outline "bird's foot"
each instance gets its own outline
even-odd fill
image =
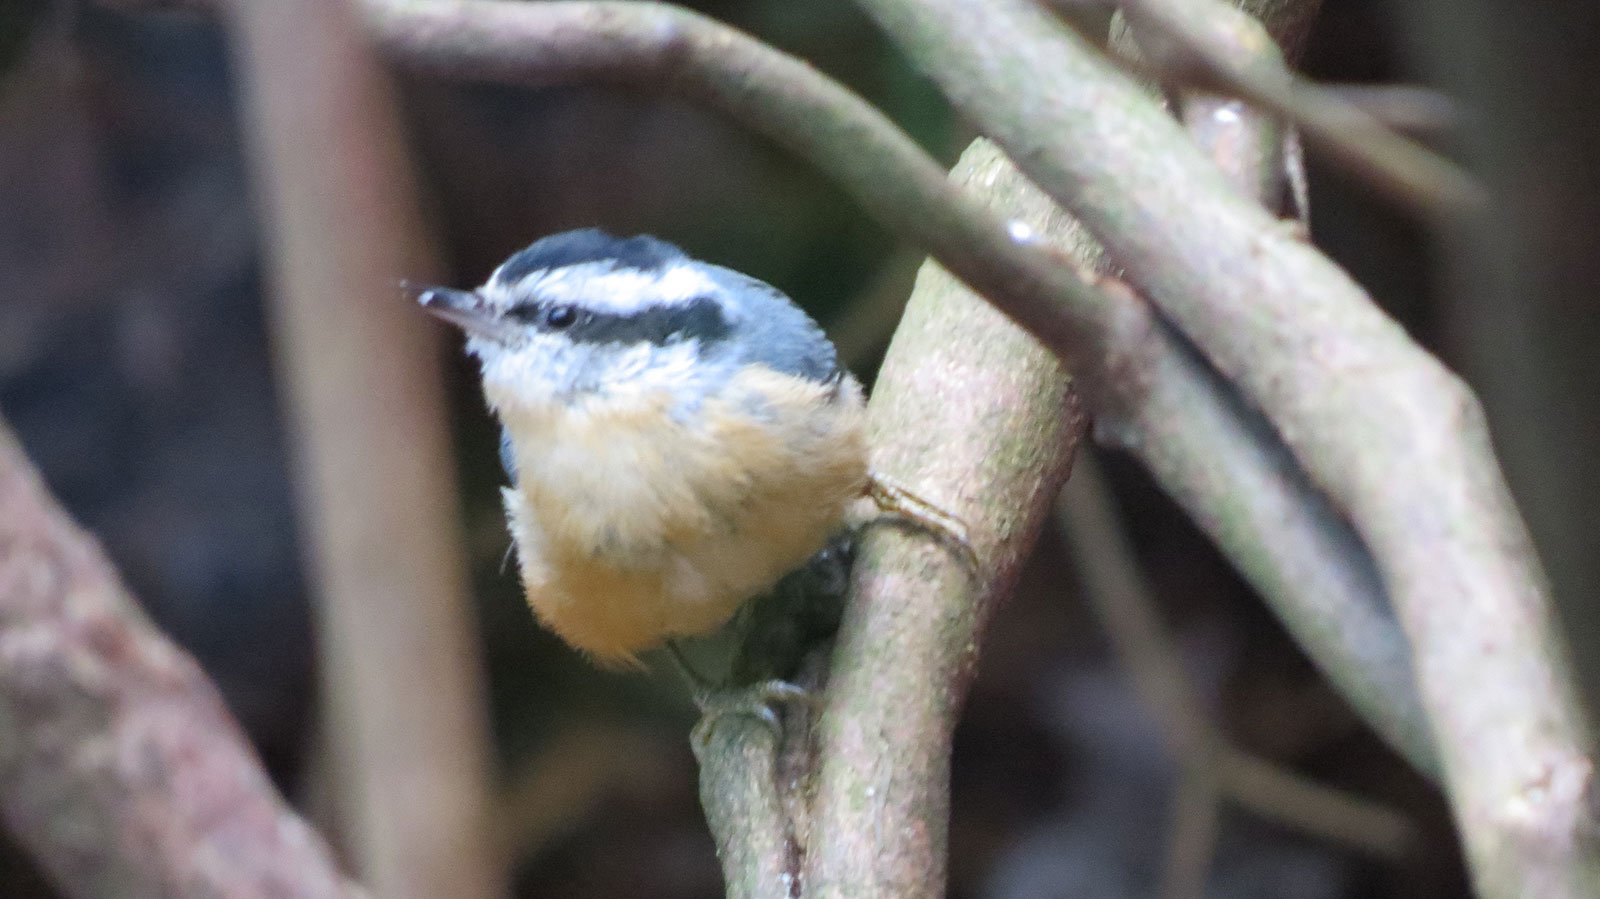
[[[771,734],[774,746],[780,745],[783,737],[783,723],[777,711],[783,706],[798,704],[809,705],[815,703],[815,696],[803,688],[783,680],[769,680],[745,686],[696,691],[695,701],[702,715],[691,733],[691,744],[697,758],[702,757],[709,744],[712,732],[717,725],[733,717],[746,718],[756,721]]]

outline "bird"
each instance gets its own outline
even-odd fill
[[[465,351],[479,362],[484,397],[502,429],[501,459],[509,481],[501,491],[523,588],[538,622],[602,666],[638,666],[640,654],[678,639],[706,635],[723,626],[741,606],[802,565],[844,527],[851,505],[865,497],[925,515],[936,527],[957,530],[946,515],[869,471],[864,392],[818,324],[780,290],[740,272],[692,258],[672,243],[647,235],[621,237],[591,227],[549,235],[508,257],[477,289],[414,288],[420,306],[466,333]]]

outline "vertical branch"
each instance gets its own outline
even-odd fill
[[[858,556],[851,600],[838,638],[818,726],[815,787],[803,881],[808,896],[919,897],[942,895],[945,875],[950,736],[974,666],[988,614],[1010,588],[1066,473],[1084,424],[1066,372],[1053,354],[931,261],[925,265],[878,377],[869,410],[875,470],[904,484],[964,522],[979,564],[971,572],[951,550],[913,530],[869,526]],[[984,183],[985,168],[966,159],[953,176],[963,182]],[[1025,216],[1013,228],[1043,228]],[[996,194],[994,204],[1009,208],[1011,198]]]
[[[484,827],[486,732],[436,350],[421,316],[399,296],[397,281],[431,269],[394,103],[350,7],[325,0],[238,1],[224,6],[242,82],[259,201],[267,224],[276,294],[272,317],[281,375],[287,386],[310,561],[318,590],[323,679],[331,712],[336,775],[346,791],[341,816],[352,825],[359,867],[381,897],[485,897],[500,892],[499,873]]]
[[[364,894],[338,872],[326,844],[279,797],[245,736],[195,662],[149,625],[92,538],[78,529],[50,498],[9,430],[0,422],[0,807],[5,823],[67,897],[129,897],[211,896],[250,899],[293,896],[309,899],[356,899]]]
[[[755,716],[737,713],[706,720],[695,730],[694,749],[700,768],[700,798],[724,874],[726,899],[784,899],[800,896],[801,882],[797,871],[798,849],[780,794],[777,735],[775,726]]]
[[[1221,798],[1212,771],[1203,763],[1192,763],[1181,766],[1179,780],[1172,800],[1171,833],[1166,851],[1159,895],[1160,899],[1203,899],[1221,825]]]

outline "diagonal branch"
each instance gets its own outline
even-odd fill
[[[1114,444],[1138,457],[1200,526],[1229,555],[1300,644],[1373,728],[1423,773],[1437,780],[1440,770],[1412,674],[1410,653],[1369,553],[1349,526],[1306,478],[1268,423],[1238,400],[1237,392],[1198,357],[1190,344],[1164,323],[1152,326],[1153,337],[1131,353],[1128,369],[1141,372],[1140,377],[1112,379],[1100,411],[1121,426],[1101,429]],[[1291,130],[1279,118],[1235,101],[1191,90],[1180,99],[1181,117],[1191,138],[1242,193],[1271,211],[1280,207],[1297,158]],[[1298,56],[1319,0],[1242,0],[1241,11],[1257,17],[1288,59]],[[1131,31],[1114,27],[1113,49],[1131,42]],[[1304,217],[1307,202],[1295,189],[1294,208]]]
[[[0,807],[7,825],[67,897],[227,896],[356,899],[365,894],[338,871],[327,845],[281,799],[221,698],[193,660],[149,625],[92,538],[77,528],[49,496],[9,430],[0,422]]]

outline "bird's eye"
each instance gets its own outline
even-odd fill
[[[567,328],[575,324],[578,319],[577,309],[569,305],[554,305],[545,310],[543,317],[543,322],[547,327],[558,330]]]

